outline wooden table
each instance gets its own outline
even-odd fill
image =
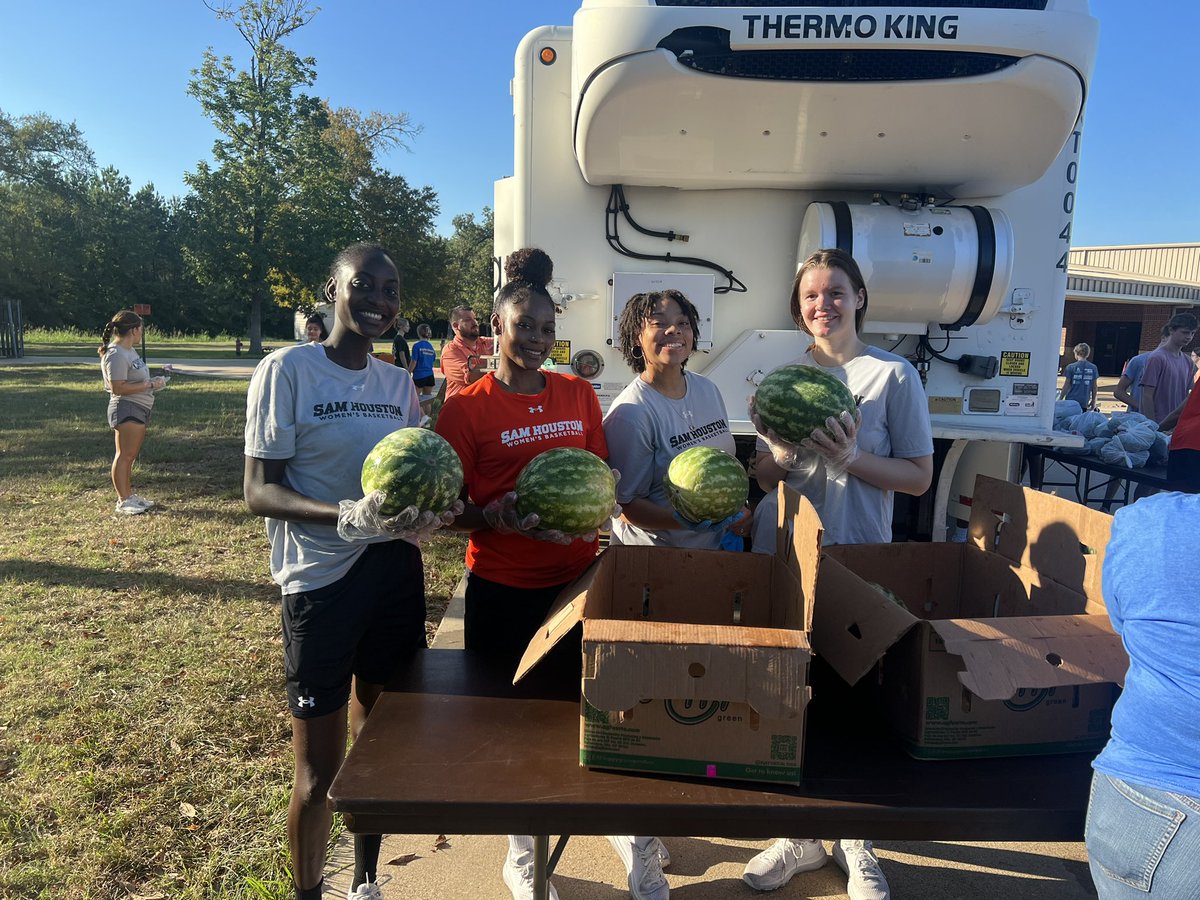
[[[577,666],[539,667],[519,686],[509,684],[511,671],[463,650],[422,650],[378,702],[329,791],[329,804],[355,833],[533,834],[539,873],[553,871],[553,859],[548,860],[548,835],[650,834],[672,836],[715,836],[762,839],[791,834],[901,840],[1081,840],[1089,785],[1091,755],[934,762],[913,760],[882,730],[861,690],[851,690],[819,662],[814,666],[803,784],[793,787],[588,770],[578,766],[579,686]]]
[[[1047,447],[1027,444],[1024,451],[1029,464],[1030,486],[1036,490],[1043,490],[1044,486],[1058,486],[1073,487],[1078,501],[1084,505],[1098,504],[1103,512],[1108,512],[1118,490],[1123,490],[1123,502],[1126,506],[1130,501],[1130,488],[1133,483],[1164,490],[1169,490],[1165,466],[1147,466],[1133,469],[1123,466],[1107,463],[1095,456],[1067,453]],[[1067,482],[1048,482],[1043,479],[1046,460],[1060,463],[1075,480]],[[1092,493],[1104,489],[1104,497],[1092,497]]]

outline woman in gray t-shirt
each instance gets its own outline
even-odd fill
[[[131,310],[121,310],[103,328],[101,345],[98,350],[105,387],[109,391],[108,421],[115,433],[115,452],[111,468],[111,478],[118,497],[116,513],[126,515],[140,515],[155,504],[132,493],[131,477],[132,468],[142,446],[154,401],[154,392],[165,386],[166,377],[151,378],[146,365],[134,348],[135,342],[142,336],[143,320]]]
[[[635,294],[623,308],[619,326],[621,349],[627,363],[639,376],[616,397],[603,422],[610,463],[621,475],[616,494],[624,513],[611,524],[613,543],[715,549],[728,539],[731,549],[740,549],[751,520],[748,508],[725,522],[693,524],[675,515],[667,500],[663,482],[673,457],[694,446],[713,446],[733,456],[736,448],[721,393],[711,381],[684,368],[697,340],[698,314],[693,304],[678,290]]]
[[[824,543],[879,543],[891,541],[892,495],[898,491],[918,497],[929,488],[932,478],[932,434],[924,391],[914,367],[903,358],[867,345],[858,335],[867,307],[867,290],[854,258],[839,250],[819,250],[802,263],[794,281],[790,301],[791,313],[798,326],[812,337],[812,345],[800,362],[818,367],[845,382],[858,401],[857,419],[827,420],[827,429],[818,429],[800,445],[788,444],[759,427],[761,444],[757,459],[757,479],[768,495],[756,511],[754,551],[771,552],[765,527],[774,521],[773,488],[783,479],[813,502],[825,526]],[[820,840],[782,838],[749,861],[742,878],[759,892],[779,888],[796,874],[823,866],[828,857]],[[848,896],[886,899],[891,893],[869,840],[834,840],[832,857],[848,875]]]

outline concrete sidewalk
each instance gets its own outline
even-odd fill
[[[991,900],[1078,900],[1095,896],[1082,843],[992,843],[888,842],[875,845],[896,900]],[[385,900],[512,900],[499,874],[508,848],[505,836],[451,835],[387,835],[383,843],[379,879]],[[745,863],[771,841],[683,837],[664,838],[673,859],[666,876],[675,900],[722,900],[760,896],[740,880]],[[621,900],[629,897],[624,868],[605,837],[572,836],[552,878],[562,900]],[[769,895],[784,900],[847,900],[845,875],[831,860],[822,869],[796,876],[788,885]],[[344,832],[330,859],[325,883],[327,897],[346,897],[353,874],[352,836]],[[439,649],[462,649],[463,579],[458,585],[432,644]]]

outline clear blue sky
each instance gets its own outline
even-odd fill
[[[431,185],[441,198],[440,230],[449,234],[451,216],[492,204],[492,182],[512,172],[512,117],[508,86],[516,44],[527,31],[541,24],[570,24],[577,0],[422,0],[327,0],[319,15],[292,40],[294,50],[317,58],[316,93],[338,106],[407,113],[424,128],[408,152],[396,151],[384,163],[415,185]],[[13,117],[38,112],[78,124],[101,165],[113,165],[139,186],[151,181],[164,196],[185,193],[181,175],[209,156],[215,133],[184,90],[206,46],[244,62],[244,46],[230,24],[221,22],[198,0],[0,0],[0,108]],[[1200,112],[1195,91],[1200,5],[1190,0],[1092,0],[1092,11],[1101,21],[1100,49],[1088,104],[1073,245],[1200,241]]]

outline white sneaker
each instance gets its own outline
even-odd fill
[[[890,900],[890,889],[870,842],[862,840],[842,840],[834,842],[832,854],[835,863],[848,874],[847,894],[851,900]]]
[[[360,885],[357,889],[351,889],[347,895],[347,900],[383,900],[383,895],[380,887],[376,881],[369,880]]]
[[[117,503],[115,507],[115,513],[123,515],[136,515],[144,513],[148,508],[141,505],[131,496]]]
[[[756,855],[746,866],[743,875],[743,880],[755,890],[768,891],[782,887],[797,873],[811,871],[819,868],[827,862],[828,857],[820,841],[811,839],[792,839],[784,838],[776,840],[772,846]]]
[[[534,857],[532,852],[517,854],[510,851],[507,855],[502,871],[503,880],[515,900],[533,900],[534,894]],[[558,895],[553,883],[548,883],[548,895],[551,900],[558,900]]]
[[[636,900],[669,900],[669,887],[663,875],[659,849],[663,845],[654,837],[609,836],[609,840],[620,857],[627,871],[630,894]]]
[[[136,494],[132,494],[126,499],[134,502],[146,509],[150,509],[157,504],[153,501],[148,500]]]

